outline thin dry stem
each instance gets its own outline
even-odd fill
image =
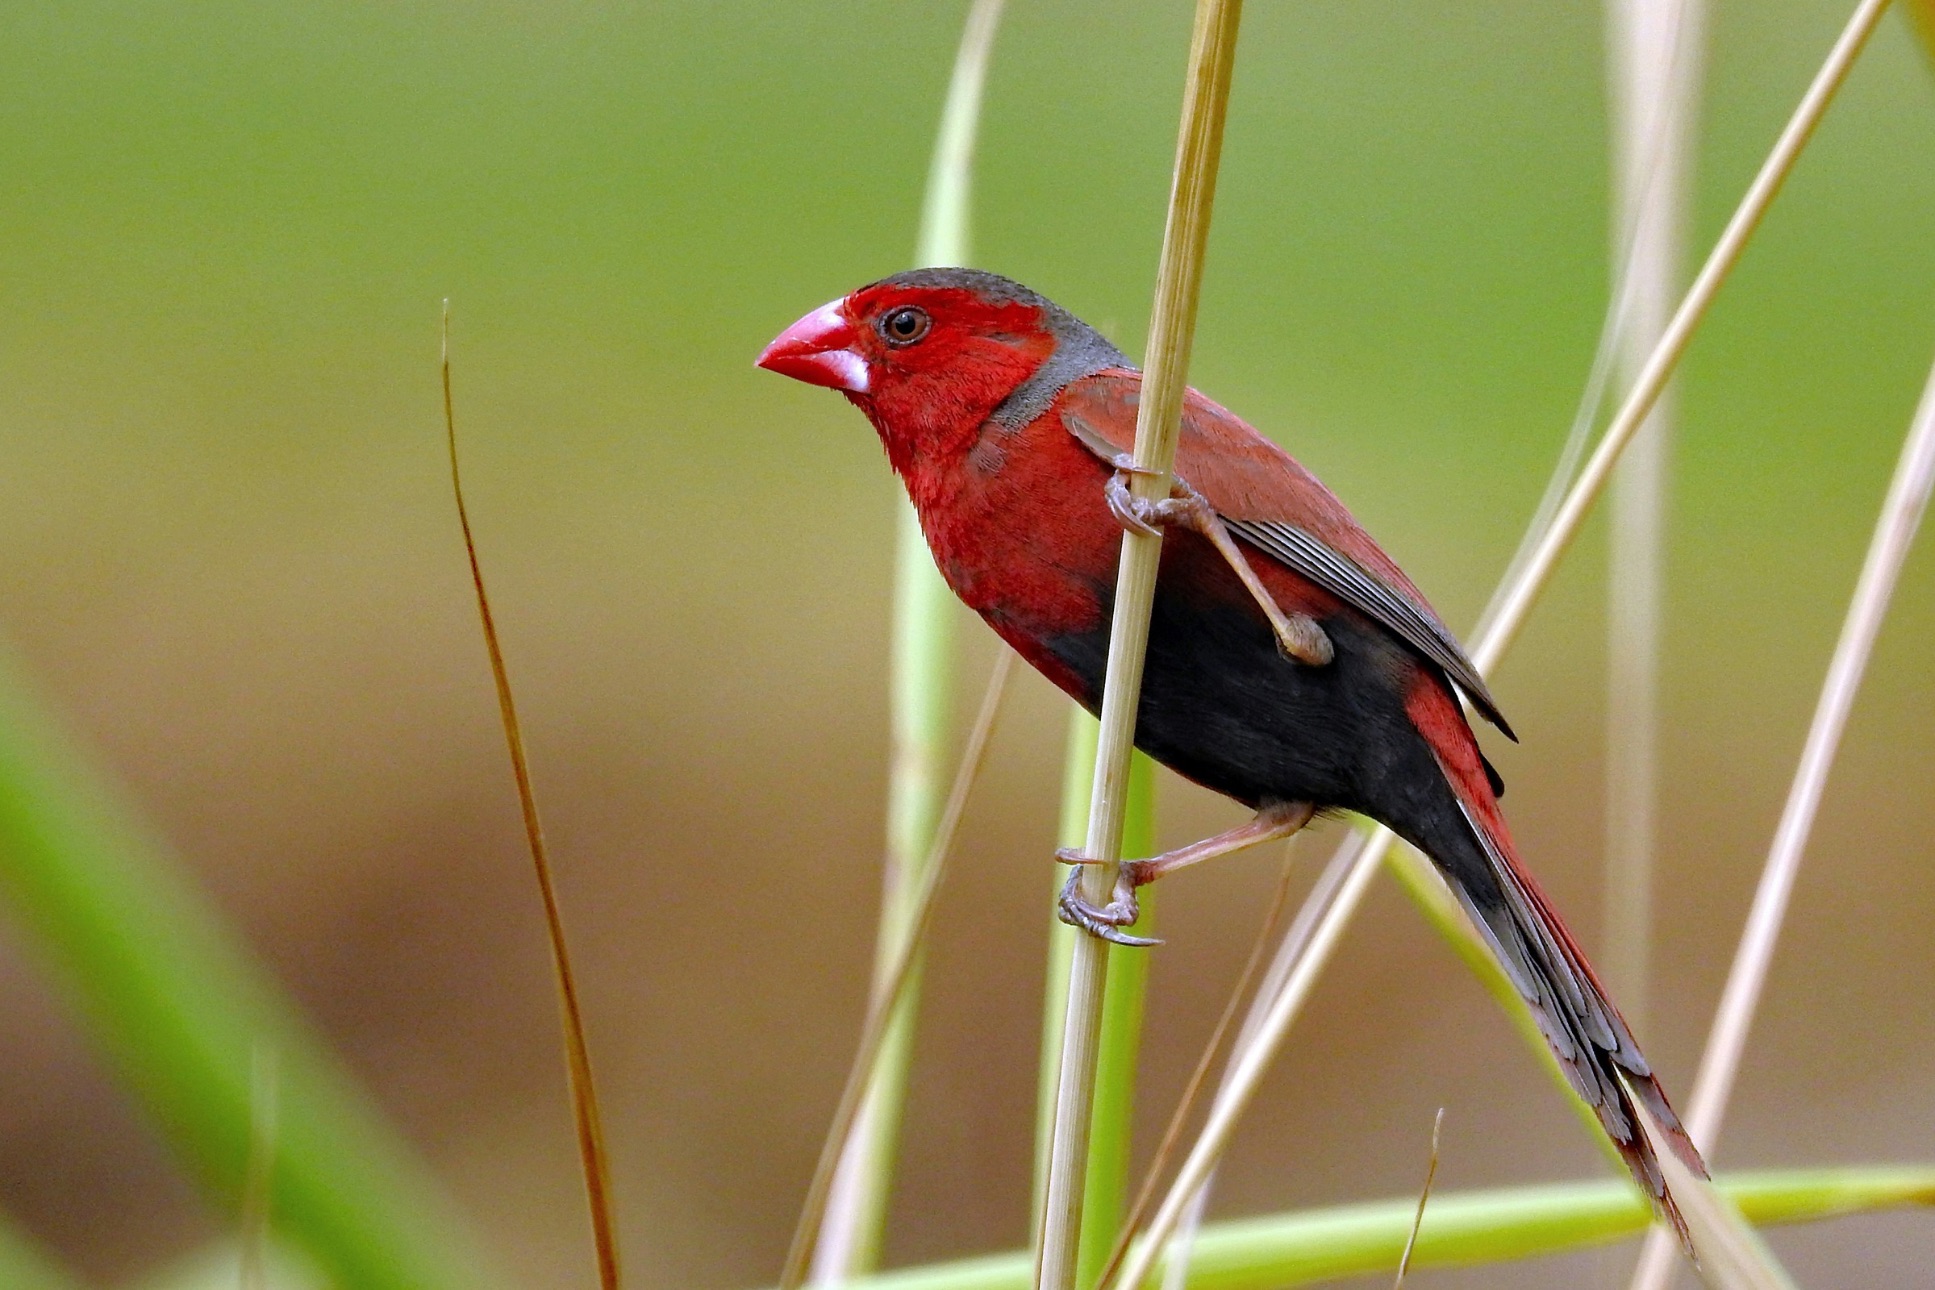
[[[911,979],[912,969],[932,921],[936,898],[967,799],[985,761],[987,748],[1012,669],[1014,655],[1005,649],[997,656],[975,723],[969,735],[911,905],[913,916],[907,936],[902,940],[888,972],[879,978],[853,1061],[810,1184],[779,1282],[780,1290],[796,1290],[804,1282],[838,1163],[862,1104],[868,1081],[893,1015]]]
[[[1931,372],[1884,501],[1822,689],[1802,753],[1716,1015],[1685,1117],[1689,1132],[1709,1153],[1714,1149],[1803,856],[1847,721],[1905,560],[1935,484],[1935,370]],[[1632,1283],[1633,1290],[1658,1290],[1671,1263],[1655,1252],[1658,1234],[1650,1236]]]
[[[1442,1126],[1446,1109],[1440,1106],[1434,1118],[1427,1171],[1411,1226],[1397,1267],[1393,1290],[1402,1290],[1408,1271],[1439,1164]]]
[[[1644,423],[1615,472],[1610,503],[1605,918],[1601,968],[1630,1025],[1645,1029],[1652,922],[1653,873],[1658,839],[1660,664],[1662,650],[1666,516],[1674,413],[1670,388]],[[1618,294],[1631,300],[1617,343],[1623,376],[1635,374],[1661,336],[1680,283],[1688,171],[1702,58],[1703,0],[1611,0],[1607,9],[1615,140],[1614,241],[1623,254],[1613,265]]]
[[[1335,948],[1349,917],[1360,902],[1393,835],[1380,828],[1350,870],[1295,962],[1280,991],[1269,999],[1254,1038],[1247,1045],[1239,1040],[1222,1087],[1196,1139],[1150,1224],[1144,1241],[1134,1246],[1116,1285],[1125,1289],[1142,1285],[1164,1249],[1185,1208],[1204,1185],[1230,1139],[1236,1121],[1245,1110],[1288,1027]]]
[[[441,378],[452,485],[518,793],[528,844],[543,905],[559,995],[571,1097],[601,1290],[617,1290],[621,1283],[619,1248],[613,1215],[608,1163],[596,1093],[574,975],[510,681],[490,607],[462,487],[457,448],[449,348],[449,304],[445,300],[442,317]]]
[[[1135,441],[1135,493],[1149,501],[1167,497],[1181,415],[1241,11],[1241,0],[1198,0],[1175,170],[1159,268]],[[1109,946],[1093,937],[1077,937],[1071,963],[1037,1275],[1040,1290],[1072,1290],[1079,1249],[1095,1070]],[[1161,542],[1160,534],[1124,533],[1111,631],[1086,849],[1099,863],[1085,867],[1082,892],[1090,902],[1103,902],[1116,879],[1134,730]]]
[[[1474,637],[1487,631],[1507,593],[1516,583],[1571,488],[1613,378],[1634,309],[1635,276],[1618,270],[1614,275],[1588,374],[1554,467],[1518,545],[1473,631]],[[1669,139],[1656,130],[1647,141],[1650,153],[1632,166],[1641,178],[1638,201],[1652,202],[1652,188],[1660,176],[1660,152]],[[1634,222],[1623,229],[1623,241],[1610,260],[1616,270],[1632,262],[1639,228]],[[1684,54],[1684,43],[1674,48],[1667,78],[1676,81],[1690,74],[1678,65]],[[1629,373],[1637,370],[1642,353],[1628,363]],[[1656,340],[1658,325],[1648,329]]]
[[[1795,163],[1886,8],[1888,0],[1861,0],[1708,258],[1585,469],[1476,642],[1471,656],[1482,672],[1490,673],[1514,641],[1531,609],[1607,481],[1618,456],[1647,416],[1714,298]],[[1136,1288],[1145,1280],[1194,1192],[1203,1185],[1279,1045],[1368,890],[1371,878],[1395,838],[1381,827],[1373,835],[1266,1013],[1253,1042],[1237,1044],[1227,1083],[1149,1228],[1149,1239],[1137,1247],[1117,1285]]]
[[[1624,448],[1649,415],[1695,331],[1765,215],[1887,7],[1889,0],[1861,0],[1704,264],[1569,495],[1531,557],[1518,582],[1502,602],[1491,629],[1471,652],[1479,669],[1489,671],[1516,638],[1558,562],[1575,539]]]

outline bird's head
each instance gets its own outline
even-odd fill
[[[1127,366],[1129,361],[1097,333],[1042,296],[1006,278],[981,271],[948,268],[910,271],[873,283],[807,314],[767,345],[756,365],[813,384],[839,389],[869,415],[903,473],[911,459],[967,450],[980,427],[1027,387],[1053,380],[1042,407],[1066,381],[1106,367]]]

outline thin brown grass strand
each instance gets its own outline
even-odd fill
[[[1096,1284],[1107,1287],[1117,1271],[1154,1197],[1160,1178],[1166,1170],[1183,1131],[1195,1111],[1204,1086],[1243,1000],[1249,995],[1264,961],[1264,952],[1274,934],[1287,903],[1295,866],[1294,850],[1287,850],[1271,903],[1229,997],[1182,1092],[1115,1243]]]
[[[571,1097],[601,1290],[618,1290],[621,1284],[621,1268],[612,1201],[607,1154],[578,994],[513,694],[487,593],[461,483],[454,412],[449,344],[449,303],[445,300],[442,317],[441,378],[452,486],[520,803],[528,843],[544,911],[559,994]]]
[[[1416,1245],[1440,1160],[1441,1132],[1446,1109],[1440,1106],[1434,1118],[1427,1171],[1413,1218],[1397,1267],[1393,1290],[1402,1290]]]
[[[996,660],[940,819],[915,902],[916,913],[891,969],[873,995],[857,1048],[804,1201],[778,1285],[780,1290],[797,1290],[804,1283],[837,1167],[857,1118],[873,1068],[893,1014],[912,976],[912,967],[932,925],[936,897],[968,797],[985,763],[988,745],[1012,670],[1013,654],[1004,648]]]

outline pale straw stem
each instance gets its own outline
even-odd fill
[[[1634,1030],[1645,1030],[1652,921],[1653,872],[1658,841],[1660,690],[1666,538],[1673,412],[1670,389],[1643,425],[1615,472],[1610,507],[1606,804],[1605,929],[1601,964],[1613,994]],[[1703,0],[1611,0],[1607,12],[1615,140],[1613,277],[1632,302],[1617,341],[1622,375],[1631,378],[1660,338],[1679,287],[1693,120],[1702,63],[1699,47],[1704,19]]]
[[[1811,829],[1855,698],[1898,579],[1935,482],[1935,370],[1931,373],[1890,484],[1822,689],[1803,750],[1714,1021],[1684,1119],[1690,1133],[1706,1152],[1714,1149]],[[1669,1245],[1664,1258],[1654,1250],[1665,1244],[1657,1231],[1649,1239],[1631,1286],[1635,1290],[1658,1290],[1671,1266]]]
[[[1491,629],[1472,651],[1474,662],[1488,672],[1513,643],[1562,555],[1576,538],[1620,454],[1648,416],[1715,296],[1738,260],[1888,6],[1889,0],[1861,0],[1710,254],[1620,408],[1513,589],[1502,602]]]
[[[1233,1055],[1254,1043],[1272,1001],[1278,996],[1355,866],[1369,837],[1363,830],[1352,829],[1332,854],[1282,938],[1266,972],[1251,999],[1231,1051]],[[1179,1220],[1171,1242],[1164,1282],[1165,1290],[1180,1290],[1186,1282],[1191,1251],[1206,1214],[1209,1197],[1215,1186],[1214,1169],[1206,1175]],[[1127,1230],[1123,1233],[1109,1272],[1119,1266],[1127,1251],[1127,1244],[1146,1204],[1140,1197]],[[1169,1158],[1172,1144],[1165,1142],[1150,1167],[1149,1189]],[[1233,1070],[1227,1062],[1218,1083],[1216,1096],[1220,1098],[1230,1086]],[[1176,1112],[1178,1120],[1187,1113],[1195,1096],[1193,1086]]]
[[[1133,491],[1149,501],[1167,496],[1180,421],[1241,9],[1240,0],[1198,0],[1172,190],[1159,268],[1135,441]],[[1037,1273],[1040,1290],[1072,1290],[1078,1255],[1100,1023],[1110,946],[1096,938],[1077,936],[1070,971]],[[1102,862],[1085,868],[1082,892],[1093,903],[1105,903],[1115,882],[1135,725],[1161,539],[1127,530],[1122,543],[1085,851]]]

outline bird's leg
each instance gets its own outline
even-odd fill
[[[1098,907],[1085,900],[1080,892],[1081,866],[1102,863],[1075,848],[1064,848],[1055,853],[1061,862],[1076,866],[1057,901],[1060,919],[1099,938],[1130,946],[1147,946],[1161,943],[1154,939],[1134,936],[1119,930],[1134,923],[1140,913],[1135,891],[1171,871],[1272,840],[1288,837],[1303,829],[1315,812],[1309,803],[1273,803],[1262,807],[1251,820],[1224,832],[1149,859],[1122,861],[1108,904]]]
[[[1118,522],[1127,529],[1151,535],[1157,534],[1161,526],[1175,525],[1197,532],[1211,542],[1248,590],[1272,626],[1280,651],[1293,660],[1311,666],[1324,666],[1334,659],[1334,646],[1317,620],[1303,614],[1285,614],[1260,579],[1221,519],[1203,497],[1177,480],[1171,497],[1153,501],[1136,497],[1124,480],[1127,475],[1148,473],[1123,455],[1114,459],[1115,472],[1105,487],[1105,501]]]

